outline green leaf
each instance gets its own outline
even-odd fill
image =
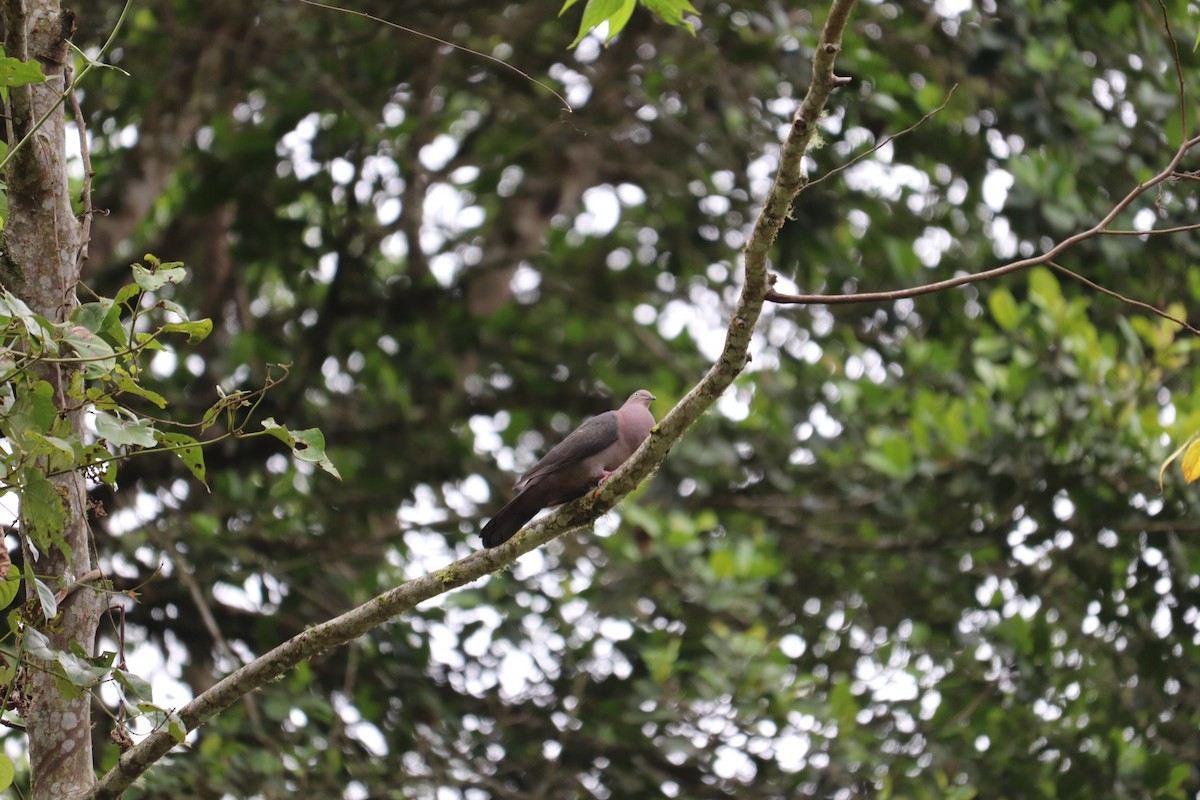
[[[106,651],[100,655],[96,656],[90,656],[80,643],[79,641],[73,640],[68,643],[68,650],[77,656],[86,660],[92,665],[102,667],[106,670],[110,669],[115,661],[116,655],[113,651]]]
[[[866,451],[863,455],[863,461],[872,468],[892,478],[906,479],[912,476],[914,469],[914,455],[910,439],[898,434],[888,434],[881,437],[871,437],[879,439],[876,449]]]
[[[325,443],[323,435],[319,429],[311,429],[292,431],[280,425],[272,418],[267,418],[261,423],[267,432],[291,448],[295,457],[300,460],[315,464],[322,469],[340,480],[340,474],[325,454]]]
[[[165,265],[155,270],[151,270],[139,264],[134,264],[132,268],[135,283],[144,290],[152,292],[160,290],[164,285],[181,283],[186,278],[186,270],[181,267],[169,267]]]
[[[683,18],[686,13],[698,14],[697,9],[687,0],[641,0],[642,4],[658,18],[669,25],[686,28],[695,36],[694,26]]]
[[[16,58],[4,56],[0,58],[0,85],[9,88],[46,82],[46,77],[39,63],[35,61],[22,61]]]
[[[736,566],[733,552],[727,548],[714,551],[709,557],[709,566],[712,571],[714,577],[719,580],[725,580],[733,577],[736,573]]]
[[[126,421],[114,415],[104,411],[95,411],[95,423],[98,435],[105,439],[111,444],[118,446],[127,446],[152,447],[156,444],[156,432],[150,420],[141,419],[132,421]]]
[[[313,428],[290,432],[296,441],[292,447],[294,456],[300,460],[315,464],[322,469],[336,478],[340,479],[340,474],[325,453],[325,438],[319,429]]]
[[[113,371],[116,365],[115,355],[113,349],[106,341],[82,326],[78,325],[66,329],[62,334],[63,338],[81,358],[90,359],[82,365],[86,378],[98,378],[107,375]]]
[[[126,670],[118,669],[112,673],[117,683],[123,687],[126,697],[138,701],[148,701],[152,699],[153,693],[150,683],[143,678]]]
[[[23,484],[20,490],[20,514],[23,530],[41,551],[48,551],[52,544],[57,544],[63,550],[66,546],[62,533],[66,523],[66,513],[62,497],[52,483],[37,468],[26,468],[23,472]]]
[[[89,468],[94,472],[102,470],[99,476],[100,480],[109,485],[115,486],[115,478],[118,465],[112,454],[103,443],[96,442],[85,447],[77,460],[77,467],[82,469]]]
[[[988,296],[988,305],[993,317],[998,325],[1004,330],[1010,332],[1016,329],[1020,321],[1019,307],[1011,292],[1006,288],[1001,286],[993,289]]]
[[[34,577],[34,581],[35,589],[41,605],[44,618],[48,622],[55,618],[58,613],[57,601],[54,591],[39,578]]]
[[[606,43],[618,34],[626,25],[636,6],[636,0],[588,0],[577,36],[568,47],[572,48],[579,44],[592,30],[604,23],[608,23]],[[560,11],[560,16],[572,3],[568,2]]]
[[[662,647],[655,647],[647,646],[642,651],[642,657],[648,668],[652,679],[659,684],[663,684],[671,677],[680,652],[681,638],[676,637],[671,639]]]
[[[37,341],[48,351],[58,353],[57,345],[53,340],[50,332],[52,327],[48,321],[36,314],[19,298],[6,289],[1,296],[3,301],[0,307],[10,312],[12,317],[18,319],[25,328],[30,337]]]
[[[148,716],[155,730],[166,730],[178,743],[183,743],[186,737],[187,729],[177,712],[173,710],[168,710],[151,703],[138,703],[137,708]]]
[[[194,437],[183,434],[157,432],[157,440],[161,445],[172,448],[172,452],[180,458],[195,478],[207,487],[206,478],[206,468],[202,448]]]
[[[158,299],[157,307],[175,314],[183,321],[190,321],[190,316],[186,309],[180,304],[166,298]]]
[[[846,730],[852,730],[859,709],[859,705],[853,694],[850,681],[843,676],[839,676],[835,681],[833,688],[829,693],[828,701],[830,710]]]
[[[49,434],[54,426],[58,411],[54,401],[54,389],[47,381],[37,381],[32,384],[19,384],[9,420],[12,432],[19,440],[34,432]]]
[[[166,333],[179,332],[188,334],[188,344],[196,344],[201,342],[210,335],[213,329],[212,319],[207,319],[178,323],[163,324],[162,331]]]
[[[15,598],[20,589],[21,579],[20,572],[16,565],[10,564],[7,578],[2,582],[0,582],[0,608],[6,608]]]
[[[7,755],[0,753],[0,791],[5,791],[12,785],[15,775],[15,768],[13,762]]]
[[[72,653],[64,652],[58,652],[55,659],[62,668],[64,677],[72,685],[81,688],[89,688],[106,679],[109,673],[109,668],[94,664],[88,659]]]
[[[1173,790],[1181,786],[1191,775],[1193,768],[1192,764],[1185,763],[1183,764],[1176,764],[1170,768],[1166,783],[1165,788]]]
[[[154,391],[146,388],[129,376],[125,374],[120,374],[116,382],[118,387],[121,392],[134,395],[147,400],[156,406],[161,409],[166,407],[168,403],[165,397]]]
[[[1028,280],[1031,301],[1052,314],[1060,310],[1065,304],[1059,282],[1055,276],[1049,269],[1038,267],[1030,271]]]
[[[137,283],[132,284],[127,284],[119,290],[113,301],[118,305],[124,305],[130,300],[139,295],[143,290]]]
[[[184,743],[187,734],[187,730],[186,726],[177,712],[172,711],[167,714],[166,721],[167,732],[180,744]]]
[[[39,630],[31,626],[26,626],[23,633],[25,651],[31,655],[47,661],[54,661],[56,657],[56,652],[52,647],[47,636]]]
[[[262,421],[262,425],[265,431],[285,444],[290,448],[294,443],[294,438],[287,428],[277,423],[271,416]]]
[[[114,301],[108,298],[101,298],[100,300],[80,305],[71,315],[71,320],[75,325],[80,326],[94,334],[100,333],[104,328],[110,312],[116,307]]]

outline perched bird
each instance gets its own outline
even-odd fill
[[[483,528],[481,534],[485,548],[493,548],[507,541],[543,508],[560,505],[581,496],[607,479],[609,475],[628,459],[648,436],[656,423],[648,405],[657,398],[644,388],[633,393],[621,408],[603,413],[586,421],[553,448],[515,483],[516,494]]]

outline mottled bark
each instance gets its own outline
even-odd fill
[[[14,142],[21,140],[45,117],[29,141],[14,154],[7,171],[9,214],[3,233],[3,260],[6,284],[40,315],[56,321],[65,319],[74,307],[80,228],[71,208],[66,167],[64,114],[60,101],[64,87],[64,63],[68,55],[66,40],[73,30],[73,17],[54,0],[5,0],[2,5],[6,52],[11,56],[39,62],[48,77],[46,84],[11,89],[9,109]],[[67,700],[48,673],[31,669],[27,723],[34,800],[55,800],[88,790],[95,783],[90,732],[90,696]],[[63,536],[70,553],[52,547],[49,552],[36,552],[23,540],[23,552],[35,572],[51,585],[68,583],[92,570],[86,515],[85,485],[81,473],[52,478],[67,510],[67,520]],[[74,641],[91,653],[104,596],[84,587],[63,603],[61,616],[45,629],[54,648],[66,651]],[[46,366],[40,376],[59,388],[70,378],[67,367]],[[65,393],[56,390],[55,398],[61,403]],[[79,429],[78,414],[71,421]]]

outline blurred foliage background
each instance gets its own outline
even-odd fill
[[[1172,475],[1160,497],[1157,465],[1199,422],[1192,337],[1046,269],[980,285],[888,305],[768,308],[748,374],[681,443],[646,489],[588,532],[563,538],[487,581],[449,595],[292,674],[214,722],[129,796],[417,798],[1186,797],[1200,788],[1200,563],[1194,494]],[[194,273],[173,299],[218,323],[208,342],[157,358],[155,372],[179,419],[198,418],[218,391],[260,386],[269,363],[290,363],[290,379],[266,398],[261,414],[323,430],[344,482],[298,468],[269,440],[223,443],[209,451],[210,495],[170,456],[123,463],[117,493],[98,490],[97,546],[118,587],[140,592],[129,614],[132,663],[179,702],[288,636],[478,547],[479,524],[505,501],[514,476],[579,421],[645,386],[660,417],[703,373],[718,347],[739,279],[739,252],[774,169],[776,141],[807,84],[823,3],[702,3],[695,38],[640,11],[606,50],[592,38],[570,51],[578,8],[559,21],[556,3],[356,2],[358,9],[506,60],[565,95],[573,113],[540,86],[497,64],[357,17],[291,2],[139,2],[111,60],[83,89],[99,207],[86,283],[110,296],[143,252],[185,261]],[[1160,6],[1151,2],[885,0],[857,5],[838,68],[855,80],[836,94],[807,167],[823,176],[950,100],[940,114],[801,195],[775,250],[781,288],[833,292],[904,287],[1001,264],[1091,225],[1131,188],[1163,167],[1180,142],[1179,85]],[[1187,235],[1093,239],[1062,261],[1093,281],[1182,315],[1200,299],[1200,242]],[[1181,180],[1130,208],[1115,227],[1142,230],[1196,220],[1195,181]],[[1188,91],[1199,85],[1194,3],[1166,0]],[[120,11],[107,0],[80,11],[79,45],[97,47]],[[101,769],[118,756],[100,716]]]

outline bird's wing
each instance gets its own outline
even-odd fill
[[[616,443],[619,437],[619,427],[616,412],[609,411],[587,420],[554,447],[532,468],[522,476],[516,485],[516,489],[522,490],[531,483],[567,466],[577,463],[602,452]]]

